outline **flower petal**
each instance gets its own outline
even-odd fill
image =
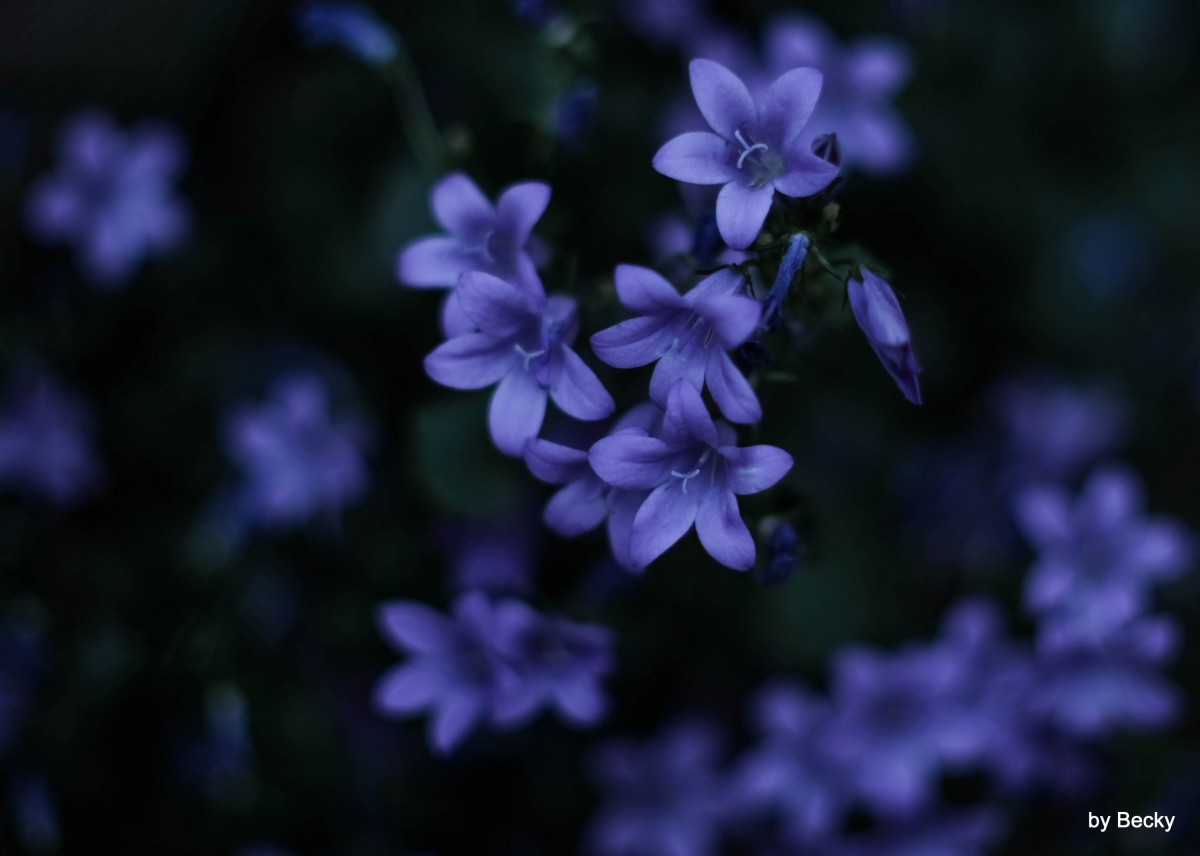
[[[587,451],[570,447],[539,438],[527,444],[524,454],[525,461],[532,474],[540,480],[552,484],[564,484],[579,475],[583,469],[588,467],[588,455]]]
[[[529,297],[515,286],[489,274],[478,271],[470,271],[462,275],[455,289],[466,315],[485,333],[500,338],[511,338],[530,325],[536,315],[535,307]]]
[[[706,551],[719,562],[735,570],[747,570],[753,566],[756,556],[754,540],[740,514],[734,493],[726,489],[714,489],[708,491],[698,510],[695,523],[697,534]]]
[[[731,145],[719,136],[706,131],[684,133],[666,142],[653,157],[652,164],[654,169],[667,177],[690,184],[705,185],[723,184],[739,177],[734,163],[731,159]]]
[[[555,705],[561,715],[570,722],[581,725],[590,725],[599,722],[607,712],[607,698],[594,679],[586,675],[562,682],[555,687],[554,693]]]
[[[424,365],[426,373],[435,381],[445,386],[458,389],[475,389],[489,386],[504,377],[512,368],[515,356],[510,343],[482,333],[468,333],[449,340],[438,347],[425,358]]]
[[[639,509],[633,523],[630,546],[631,558],[636,569],[643,569],[684,536],[694,523],[704,492],[698,491],[683,492],[680,480],[672,479],[653,490]]]
[[[695,309],[710,325],[717,335],[722,347],[726,349],[736,348],[747,340],[758,327],[762,319],[762,309],[760,304],[750,297],[739,295],[719,295],[703,298],[696,302]]]
[[[684,299],[670,282],[656,272],[648,268],[627,264],[617,265],[614,276],[616,290],[621,303],[626,308],[644,315],[659,314],[684,307]]]
[[[718,229],[723,240],[731,249],[744,249],[750,246],[758,236],[770,210],[775,190],[771,184],[757,188],[747,186],[739,181],[732,181],[724,186],[718,196],[716,210]]]
[[[1017,493],[1013,502],[1013,514],[1019,530],[1032,545],[1040,549],[1068,543],[1073,531],[1069,500],[1065,492],[1060,487],[1035,485],[1026,488]]]
[[[453,173],[437,183],[431,193],[431,205],[434,217],[440,225],[453,234],[464,235],[495,219],[496,214],[490,202],[474,182],[463,173]]]
[[[755,393],[748,380],[726,352],[716,352],[711,355],[706,368],[705,380],[714,401],[724,416],[731,421],[740,424],[754,424],[762,420],[762,409]]]
[[[631,491],[613,488],[608,495],[609,514],[606,527],[610,548],[614,559],[621,567],[631,571],[636,569],[631,554],[631,539],[633,522],[640,507],[648,494],[643,491]]]
[[[607,516],[608,510],[604,495],[604,483],[591,473],[570,482],[551,497],[544,510],[543,519],[552,530],[565,537],[574,537],[596,528]]]
[[[837,176],[839,167],[817,156],[809,150],[805,137],[785,149],[786,170],[784,174],[771,180],[774,188],[784,195],[795,198],[801,198],[815,194],[825,189]]]
[[[411,663],[396,666],[384,673],[376,684],[373,693],[373,707],[382,713],[394,715],[403,715],[423,709],[436,699],[444,685],[445,675],[428,660],[417,660]]]
[[[551,187],[543,182],[532,181],[515,184],[506,189],[499,198],[497,203],[498,227],[511,237],[515,246],[520,247],[524,246],[534,226],[545,211],[551,196]]]
[[[744,495],[757,493],[773,486],[786,475],[793,465],[792,456],[782,449],[768,445],[756,445],[741,448],[731,447],[722,447],[718,452],[726,461],[726,477],[729,490],[734,494]]]
[[[700,392],[685,380],[680,380],[669,391],[663,426],[663,438],[670,446],[677,448],[699,442],[709,446],[715,446],[717,442],[717,433],[715,425],[701,397]]]
[[[736,131],[745,126],[756,122],[757,114],[752,97],[741,79],[726,67],[714,61],[703,59],[693,59],[689,66],[692,89],[697,104],[705,119],[716,133],[727,140],[732,140]]]
[[[668,347],[673,336],[673,318],[669,316],[655,315],[627,320],[593,335],[590,340],[593,351],[604,363],[617,368],[631,368],[646,365],[661,357]]]
[[[412,601],[394,601],[380,605],[375,612],[376,623],[382,635],[398,650],[413,652],[431,653],[443,650],[449,645],[453,634],[451,620],[427,605]]]
[[[764,134],[778,144],[786,147],[800,136],[818,101],[822,89],[823,74],[815,68],[795,68],[778,77],[770,86],[763,99],[761,121]]]
[[[455,238],[440,236],[429,236],[416,240],[405,247],[397,257],[396,276],[400,282],[413,287],[452,287],[463,273],[476,265],[463,251],[461,243]]]
[[[430,723],[429,739],[434,749],[441,754],[446,754],[453,750],[481,720],[483,715],[483,700],[477,693],[464,691],[453,694],[442,703]]]
[[[507,374],[497,387],[491,399],[488,416],[489,432],[498,449],[506,455],[517,457],[522,455],[527,441],[536,436],[543,422],[546,408],[547,394],[530,374],[522,370],[515,370]]]
[[[595,374],[574,351],[565,345],[559,345],[552,354],[550,365],[549,394],[557,406],[569,415],[584,421],[594,421],[609,416],[615,408],[614,401]]]
[[[609,436],[596,442],[589,451],[588,458],[592,468],[601,479],[616,487],[630,489],[652,489],[669,479],[674,455],[670,447],[660,439],[636,433],[628,433]]]
[[[649,389],[651,399],[665,408],[670,391],[680,380],[685,381],[698,391],[703,387],[707,356],[701,343],[693,336],[681,341],[662,354],[652,374]]]

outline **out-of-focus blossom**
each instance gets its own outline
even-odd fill
[[[652,270],[630,265],[620,265],[615,272],[616,290],[623,306],[641,314],[591,336],[592,349],[606,364],[623,369],[657,362],[650,382],[650,398],[665,406],[669,392],[678,381],[685,381],[698,392],[706,386],[726,418],[739,423],[758,422],[762,416],[761,406],[749,382],[727,353],[745,342],[759,325],[762,310],[756,301],[744,294],[744,276],[730,270],[720,270],[703,280],[682,296],[670,283]]]
[[[811,144],[820,136],[836,133],[844,163],[878,174],[892,174],[907,166],[912,156],[911,133],[891,102],[896,93],[905,85],[911,73],[910,53],[900,41],[885,37],[862,37],[844,47],[825,24],[813,17],[794,13],[784,13],[767,22],[764,33],[764,59],[768,75],[777,75],[797,67],[813,67],[824,75],[824,84],[820,100],[806,126],[804,139]]]
[[[720,836],[721,779],[716,769],[720,748],[718,736],[712,728],[697,722],[674,723],[655,738],[639,743],[620,738],[603,744],[592,757],[592,778],[605,795],[587,833],[587,852],[599,856],[709,856],[718,852]]]
[[[1026,577],[1025,604],[1034,614],[1052,613],[1057,623],[1073,625],[1079,632],[1099,638],[1145,611],[1151,586],[1179,576],[1192,558],[1192,545],[1184,528],[1173,520],[1143,516],[1141,486],[1133,473],[1112,466],[1094,472],[1075,501],[1059,486],[1037,486],[1024,489],[1015,496],[1016,521],[1039,555]]]
[[[305,2],[298,7],[295,17],[295,25],[303,41],[310,47],[331,46],[342,48],[365,63],[372,65],[387,65],[397,56],[398,46],[395,34],[369,6],[353,2]]]
[[[419,603],[399,600],[381,605],[377,613],[379,628],[390,644],[411,657],[382,676],[375,689],[375,707],[386,716],[410,716],[429,710],[429,743],[442,754],[452,751],[481,723],[508,730],[522,725],[543,706],[550,706],[574,724],[593,724],[605,715],[607,702],[598,682],[611,668],[611,637],[604,628],[544,617],[518,601],[510,600],[492,604],[484,593],[470,592],[458,598],[451,618]]]
[[[690,64],[692,88],[697,104],[712,130],[685,133],[667,142],[653,158],[654,168],[666,176],[689,184],[723,185],[717,199],[716,214],[721,237],[734,249],[744,249],[754,242],[768,216],[776,190],[787,197],[806,197],[825,189],[837,175],[837,167],[811,153],[810,142],[803,138],[807,120],[815,108],[823,84],[820,72],[810,68],[794,68],[776,79],[757,103],[739,77],[719,63],[698,58]]]
[[[4,407],[0,414],[0,489],[14,491],[31,498],[64,508],[78,504],[98,487],[101,479],[101,468],[92,441],[92,415],[82,401],[50,375],[37,369],[17,370],[10,380]]]
[[[532,585],[536,563],[536,520],[526,508],[518,505],[511,514],[500,520],[453,520],[438,528],[436,538],[447,557],[452,587],[457,591],[478,590],[496,594],[527,594]]]
[[[913,352],[908,325],[895,294],[887,282],[869,270],[860,269],[860,278],[851,277],[847,283],[847,293],[851,309],[870,346],[907,399],[914,404],[921,404],[921,397],[918,376],[921,371]]]
[[[219,683],[209,687],[204,700],[204,736],[188,747],[182,758],[183,774],[204,788],[210,797],[218,800],[235,801],[251,792],[253,784],[253,747],[251,743],[247,703],[241,690],[232,683]]]
[[[765,523],[766,529],[766,553],[756,572],[756,581],[764,585],[773,585],[787,580],[796,570],[800,562],[801,539],[795,527],[786,521],[773,520]]]
[[[714,423],[696,389],[682,379],[670,390],[660,438],[632,429],[602,439],[592,446],[588,457],[594,471],[608,484],[625,490],[650,492],[632,520],[630,554],[634,568],[641,570],[687,533],[694,525],[702,545],[714,559],[736,570],[747,570],[755,563],[755,542],[740,514],[736,497],[765,490],[779,481],[792,467],[792,457],[777,447],[760,445],[738,448],[733,429],[725,422]]]
[[[474,331],[478,325],[457,299],[455,287],[463,273],[479,271],[507,281],[535,300],[545,298],[535,265],[540,250],[531,237],[532,230],[548,205],[551,192],[549,185],[539,182],[524,182],[511,185],[502,192],[494,206],[470,178],[458,172],[441,179],[431,192],[430,203],[434,218],[449,234],[426,236],[413,240],[400,251],[397,261],[397,278],[412,287],[453,289],[443,306],[442,321],[445,334],[452,337]]]
[[[146,257],[161,256],[178,247],[190,232],[191,216],[187,204],[175,195],[175,183],[185,164],[188,149],[180,133],[164,122],[143,122],[126,131],[117,126],[112,117],[98,110],[89,109],[74,114],[62,124],[58,137],[58,162],[53,171],[33,182],[27,198],[26,219],[31,235],[45,244],[71,244],[82,272],[96,287],[111,291],[128,283]]]
[[[710,23],[709,4],[701,0],[612,0],[632,28],[644,38],[653,43],[665,46],[686,44],[696,38]]]
[[[497,633],[501,650],[519,677],[515,690],[505,702],[503,716],[507,722],[518,723],[527,719],[543,707],[552,708],[566,721],[579,725],[595,725],[605,716],[609,704],[600,681],[612,669],[612,633],[602,626],[581,624],[559,618],[541,615],[521,601],[509,600],[499,604],[496,611]]]
[[[575,300],[562,296],[546,297],[534,275],[537,292],[532,295],[503,280],[482,272],[470,272],[462,276],[455,293],[464,311],[479,331],[464,333],[445,342],[426,357],[425,368],[432,380],[456,389],[476,389],[498,383],[489,407],[489,431],[494,443],[505,455],[520,456],[527,441],[536,436],[543,422],[548,397],[568,415],[589,422],[611,415],[616,404],[593,372],[570,347],[578,332]]]
[[[356,502],[366,491],[368,479],[364,455],[370,443],[368,426],[356,417],[332,417],[326,382],[311,373],[294,373],[276,381],[265,403],[239,405],[224,420],[223,437],[227,452],[243,476],[234,505],[248,523],[269,527],[283,527],[303,524],[321,515],[336,520],[345,506]]]
[[[1179,630],[1173,621],[1157,616],[1141,617],[1098,640],[1080,634],[1076,627],[1047,620],[1039,633],[1036,653],[1038,665],[1037,680],[1029,703],[1033,713],[1075,738],[1089,740],[1107,736],[1116,729],[1150,730],[1162,727],[1174,720],[1182,708],[1180,692],[1160,673],[1161,665],[1178,650]]]
[[[554,102],[552,127],[556,138],[569,145],[577,144],[589,133],[596,124],[599,107],[599,88],[594,82],[583,80],[573,84]]]
[[[0,624],[0,762],[4,759],[24,725],[31,708],[34,685],[43,668],[43,655],[40,631],[36,624],[19,616],[6,617]]]

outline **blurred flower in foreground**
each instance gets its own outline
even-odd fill
[[[366,491],[368,478],[364,455],[369,443],[369,431],[364,422],[354,417],[332,418],[326,383],[314,374],[295,373],[276,382],[267,401],[260,404],[244,404],[233,409],[224,420],[223,435],[227,452],[244,476],[234,503],[247,524],[274,527],[304,524],[320,514],[336,520],[344,506],[358,500]]]
[[[384,65],[392,61],[398,53],[398,46],[394,32],[367,5],[351,2],[307,2],[298,7],[295,18],[295,25],[301,37],[309,47],[324,46],[340,47],[368,64]]]
[[[598,682],[610,668],[611,635],[604,628],[544,617],[518,600],[492,602],[482,592],[471,592],[460,596],[448,617],[423,604],[411,601],[394,601],[380,605],[376,617],[382,634],[394,648],[411,656],[408,661],[383,674],[375,688],[375,706],[383,715],[408,716],[429,709],[429,743],[436,752],[449,753],[480,724],[487,722],[500,729],[512,729],[525,723],[543,706],[552,706],[569,722],[592,725],[603,717],[608,703]]]
[[[915,405],[921,403],[918,375],[921,371],[912,349],[908,325],[894,292],[885,280],[868,270],[862,268],[857,279],[852,275],[847,284],[848,297],[853,314],[873,350],[906,398]]]
[[[592,778],[606,794],[589,828],[587,852],[607,856],[705,856],[718,852],[720,831],[721,779],[716,768],[720,746],[716,731],[698,722],[674,723],[653,739],[638,743],[625,739],[614,739],[602,744],[592,757]]]
[[[191,231],[190,208],[174,194],[174,186],[187,158],[186,144],[178,132],[163,122],[143,122],[126,131],[118,127],[109,115],[90,108],[74,114],[61,125],[58,138],[58,163],[54,171],[33,182],[27,199],[26,218],[30,233],[42,243],[72,245],[82,272],[97,288],[117,290],[130,280],[146,256],[160,256],[177,247]]]
[[[813,154],[803,135],[807,122],[816,105],[822,89],[822,74],[813,68],[795,68],[778,77],[757,101],[734,73],[719,63],[698,58],[690,64],[692,89],[698,107],[712,130],[685,133],[665,143],[653,158],[654,169],[666,176],[688,184],[723,185],[717,199],[716,216],[721,237],[734,250],[751,246],[764,224],[777,191],[787,197],[806,197],[825,189],[837,175],[838,168]]]
[[[535,270],[539,248],[530,233],[549,203],[551,188],[542,182],[524,182],[511,185],[502,191],[494,207],[469,177],[455,172],[439,181],[431,191],[430,201],[434,219],[450,234],[426,236],[413,240],[401,250],[397,259],[397,278],[408,286],[423,288],[433,287],[452,289],[442,309],[443,330],[448,337],[458,336],[476,329],[478,323],[467,314],[457,298],[455,288],[463,273],[478,271],[503,279],[532,297],[542,294],[542,286]]]
[[[67,507],[77,504],[96,488],[100,480],[101,470],[91,441],[92,417],[82,401],[63,387],[50,374],[34,369],[17,371],[10,381],[5,403],[0,415],[0,489],[8,489],[59,507]]]
[[[455,591],[478,590],[496,594],[527,594],[532,586],[536,564],[537,534],[536,518],[530,508],[518,503],[500,520],[453,519],[438,527],[434,537],[446,557],[451,585]]]

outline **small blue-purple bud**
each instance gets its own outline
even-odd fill
[[[759,584],[765,586],[775,585],[785,581],[795,572],[799,564],[800,537],[794,527],[785,521],[776,521],[772,523],[766,538],[766,549],[764,559],[755,572],[755,581]]]
[[[769,330],[777,329],[782,321],[782,308],[792,281],[803,266],[810,246],[810,239],[804,233],[796,233],[791,237],[788,248],[782,260],[775,281],[765,299],[762,328]]]
[[[827,133],[814,138],[811,148],[812,153],[823,160],[835,166],[840,166],[842,162],[842,149],[841,144],[836,133]]]
[[[914,404],[921,404],[918,376],[921,371],[912,350],[908,325],[894,292],[887,282],[867,269],[860,269],[860,279],[851,277],[847,284],[847,292],[852,312],[875,353],[907,399]]]
[[[575,143],[588,134],[596,122],[599,105],[599,89],[592,81],[580,81],[571,85],[555,104],[554,131],[557,138],[567,143]]]

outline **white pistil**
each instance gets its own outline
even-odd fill
[[[752,145],[744,138],[740,130],[735,130],[735,136],[738,142],[743,148],[738,158],[736,166],[740,170],[743,166],[745,159],[756,150],[760,150],[764,152],[768,151],[768,146],[763,143],[756,143]]]
[[[528,371],[530,367],[530,361],[545,354],[547,350],[541,349],[527,353],[520,344],[514,344],[514,350],[523,358],[524,364],[524,370]]]
[[[698,467],[686,473],[682,473],[677,471],[671,471],[671,475],[682,480],[682,491],[685,495],[688,491],[688,484],[691,479],[696,477],[700,472],[700,468]]]

